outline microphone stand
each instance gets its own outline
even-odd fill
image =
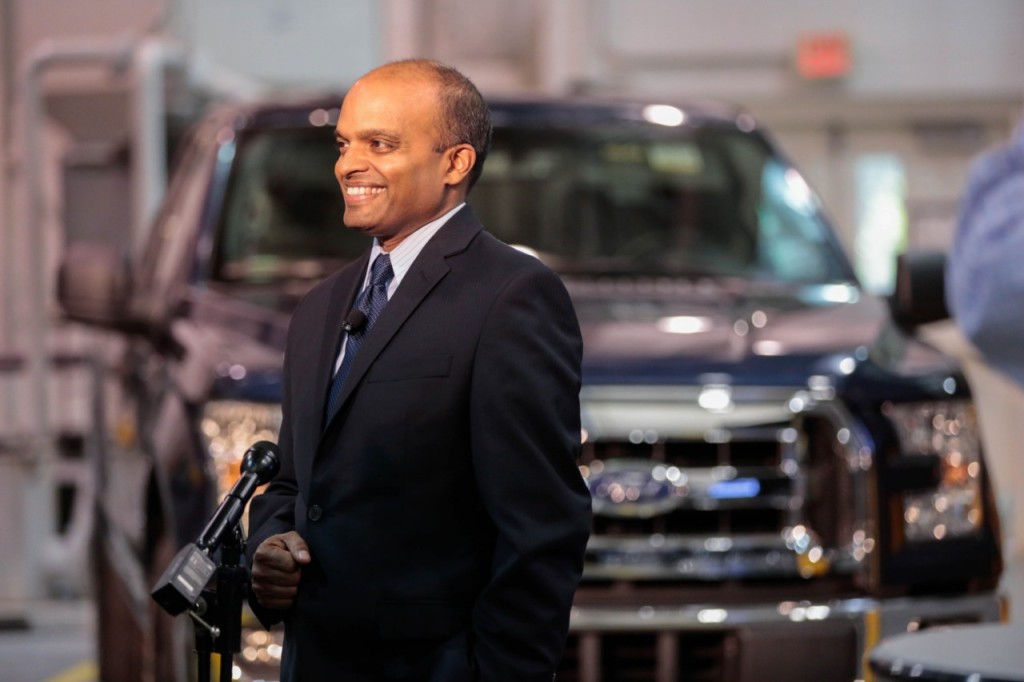
[[[249,576],[248,569],[239,563],[244,552],[245,541],[240,525],[236,525],[226,533],[221,545],[220,560],[211,586],[203,590],[202,596],[188,612],[194,622],[195,644],[198,657],[198,682],[212,682],[211,662],[213,654],[219,654],[219,682],[231,682],[233,678],[233,655],[241,651],[241,620],[243,603],[246,597]]]
[[[241,474],[195,543],[184,546],[167,567],[151,593],[152,598],[171,615],[177,615],[187,610],[194,623],[199,682],[211,682],[211,657],[216,653],[220,658],[220,682],[231,682],[233,674],[233,655],[241,650],[241,616],[249,581],[249,570],[241,563],[245,545],[245,539],[240,523],[245,507],[258,485],[266,483],[276,475],[280,467],[280,452],[277,445],[268,441],[259,441],[247,450],[241,461]],[[219,549],[219,563],[213,560]]]

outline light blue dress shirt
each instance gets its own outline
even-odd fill
[[[947,304],[958,326],[991,364],[1024,386],[1024,120],[1009,145],[984,155],[972,165],[961,209],[954,242],[947,261]]]

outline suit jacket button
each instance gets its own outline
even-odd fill
[[[314,521],[319,521],[323,514],[321,507],[317,505],[312,505],[309,509],[307,515],[309,520]]]

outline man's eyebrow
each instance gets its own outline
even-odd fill
[[[355,136],[356,138],[367,139],[378,137],[398,138],[399,134],[391,130],[380,128],[376,128],[372,129],[369,129],[358,131]]]
[[[334,131],[335,141],[354,139],[368,140],[381,137],[396,140],[400,139],[400,134],[392,130],[380,128],[372,128],[358,131],[351,136],[345,135],[336,130]]]

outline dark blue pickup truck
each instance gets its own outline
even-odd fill
[[[963,377],[952,361],[899,330],[884,302],[862,291],[811,189],[750,116],[727,108],[638,102],[494,101],[494,146],[469,201],[489,231],[559,271],[573,297],[585,338],[581,473],[592,491],[595,520],[559,680],[564,682],[812,680],[864,680],[863,654],[885,635],[942,624],[999,620],[1001,612],[995,589],[1001,569],[997,520],[983,462],[976,414]],[[110,373],[108,440],[96,536],[101,679],[134,679],[141,668],[162,680],[188,679],[187,619],[171,619],[147,599],[150,587],[179,547],[195,539],[215,504],[236,478],[241,455],[255,440],[276,439],[283,341],[292,305],[316,282],[368,246],[342,225],[342,200],[332,173],[338,99],[221,107],[199,122],[183,148],[163,207],[141,256],[132,264],[110,249],[72,248],[61,271],[60,298],[68,317],[103,329],[123,346]],[[237,662],[241,679],[270,679],[281,651],[277,634],[248,629]]]

